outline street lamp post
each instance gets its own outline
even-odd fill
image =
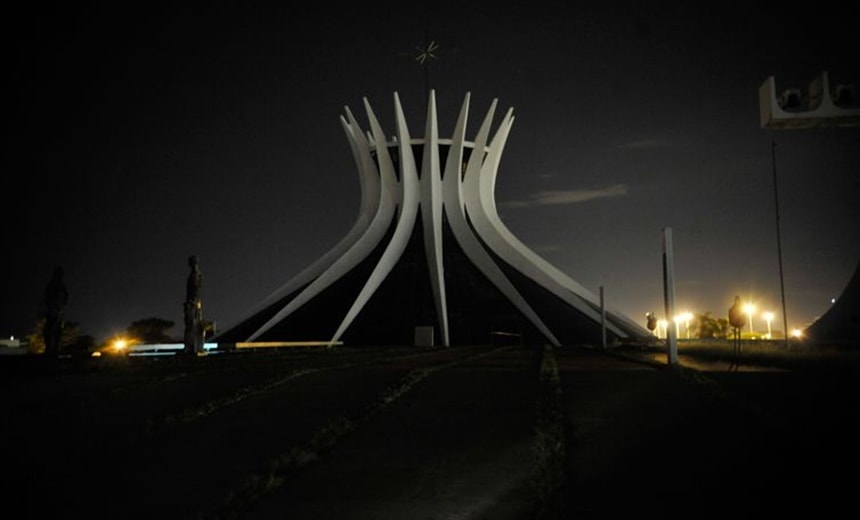
[[[690,339],[690,323],[693,317],[692,313],[686,311],[676,316],[674,320],[676,324],[676,333],[680,336],[679,328],[680,322],[684,322],[685,326],[686,336],[687,339]]]
[[[785,335],[784,339],[786,349],[788,346],[788,324],[786,308],[785,290],[783,261],[780,226],[779,199],[777,179],[776,161],[775,152],[776,144],[773,140],[771,143],[771,153],[772,171],[774,192],[776,227],[777,250],[779,269],[779,273],[781,296],[783,320]]]
[[[756,309],[755,305],[751,303],[744,304],[744,312],[748,315],[750,334],[754,333],[753,332],[753,324],[752,317]]]
[[[810,85],[810,93],[815,85],[822,96],[821,101],[799,112],[793,110],[789,112],[779,107],[775,89],[776,85],[774,77],[770,76],[759,88],[760,119],[762,128],[791,128],[802,129],[826,126],[855,127],[860,124],[860,109],[853,107],[846,107],[840,102],[835,102],[831,92],[828,72],[824,70]],[[789,345],[788,321],[786,311],[786,303],[781,238],[779,204],[775,151],[776,143],[771,140],[771,157],[775,207],[777,250],[779,269],[785,347]]]
[[[772,312],[766,312],[762,315],[766,321],[767,325],[767,338],[771,340],[772,332],[771,325],[774,318],[774,313]]]
[[[687,339],[690,339],[690,323],[692,319],[692,313],[688,312],[685,312],[684,314],[686,334]]]

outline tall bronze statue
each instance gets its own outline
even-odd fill
[[[732,329],[732,333],[733,361],[729,368],[737,369],[739,363],[739,359],[741,348],[741,330],[745,322],[744,320],[742,304],[739,296],[735,295],[733,304],[728,311],[728,317],[729,323]]]
[[[56,266],[51,278],[45,289],[42,305],[42,310],[45,320],[43,331],[43,337],[45,344],[45,355],[56,356],[60,354],[62,332],[64,321],[64,311],[69,299],[69,295],[63,279],[64,272],[62,267]]]
[[[186,286],[186,298],[183,305],[185,330],[184,335],[185,354],[196,355],[203,352],[205,330],[203,320],[202,303],[200,295],[203,279],[197,255],[193,255],[188,258],[188,264],[191,270],[188,276]]]

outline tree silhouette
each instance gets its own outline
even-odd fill
[[[727,338],[729,323],[725,318],[713,318],[711,311],[697,314],[693,319],[692,326],[695,336],[702,339]]]
[[[127,331],[128,335],[142,343],[148,344],[171,343],[175,340],[166,332],[174,326],[174,322],[160,318],[155,317],[151,317],[135,321],[127,327]]]

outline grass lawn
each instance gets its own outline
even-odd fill
[[[860,344],[854,346],[836,345],[820,345],[793,339],[787,343],[781,339],[776,340],[744,339],[741,345],[741,362],[754,363],[794,369],[818,367],[860,366]],[[678,354],[692,356],[703,359],[731,361],[733,355],[732,340],[722,339],[701,340],[697,339],[678,339]],[[664,340],[656,340],[643,348],[659,352],[666,352],[667,347]]]

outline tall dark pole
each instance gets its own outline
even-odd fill
[[[673,249],[672,231],[672,227],[663,228],[662,245],[663,281],[664,295],[664,303],[665,317],[670,323],[674,320],[675,310],[674,256]],[[677,336],[677,327],[673,328],[670,324],[667,328],[667,362],[671,365],[677,365],[679,361],[678,357]]]
[[[776,228],[777,245],[782,306],[784,330],[784,340],[785,346],[787,349],[789,340],[784,283],[784,275],[782,254],[780,220],[779,201],[777,175],[775,153],[776,143],[772,140],[771,145],[772,168],[775,206]]]

